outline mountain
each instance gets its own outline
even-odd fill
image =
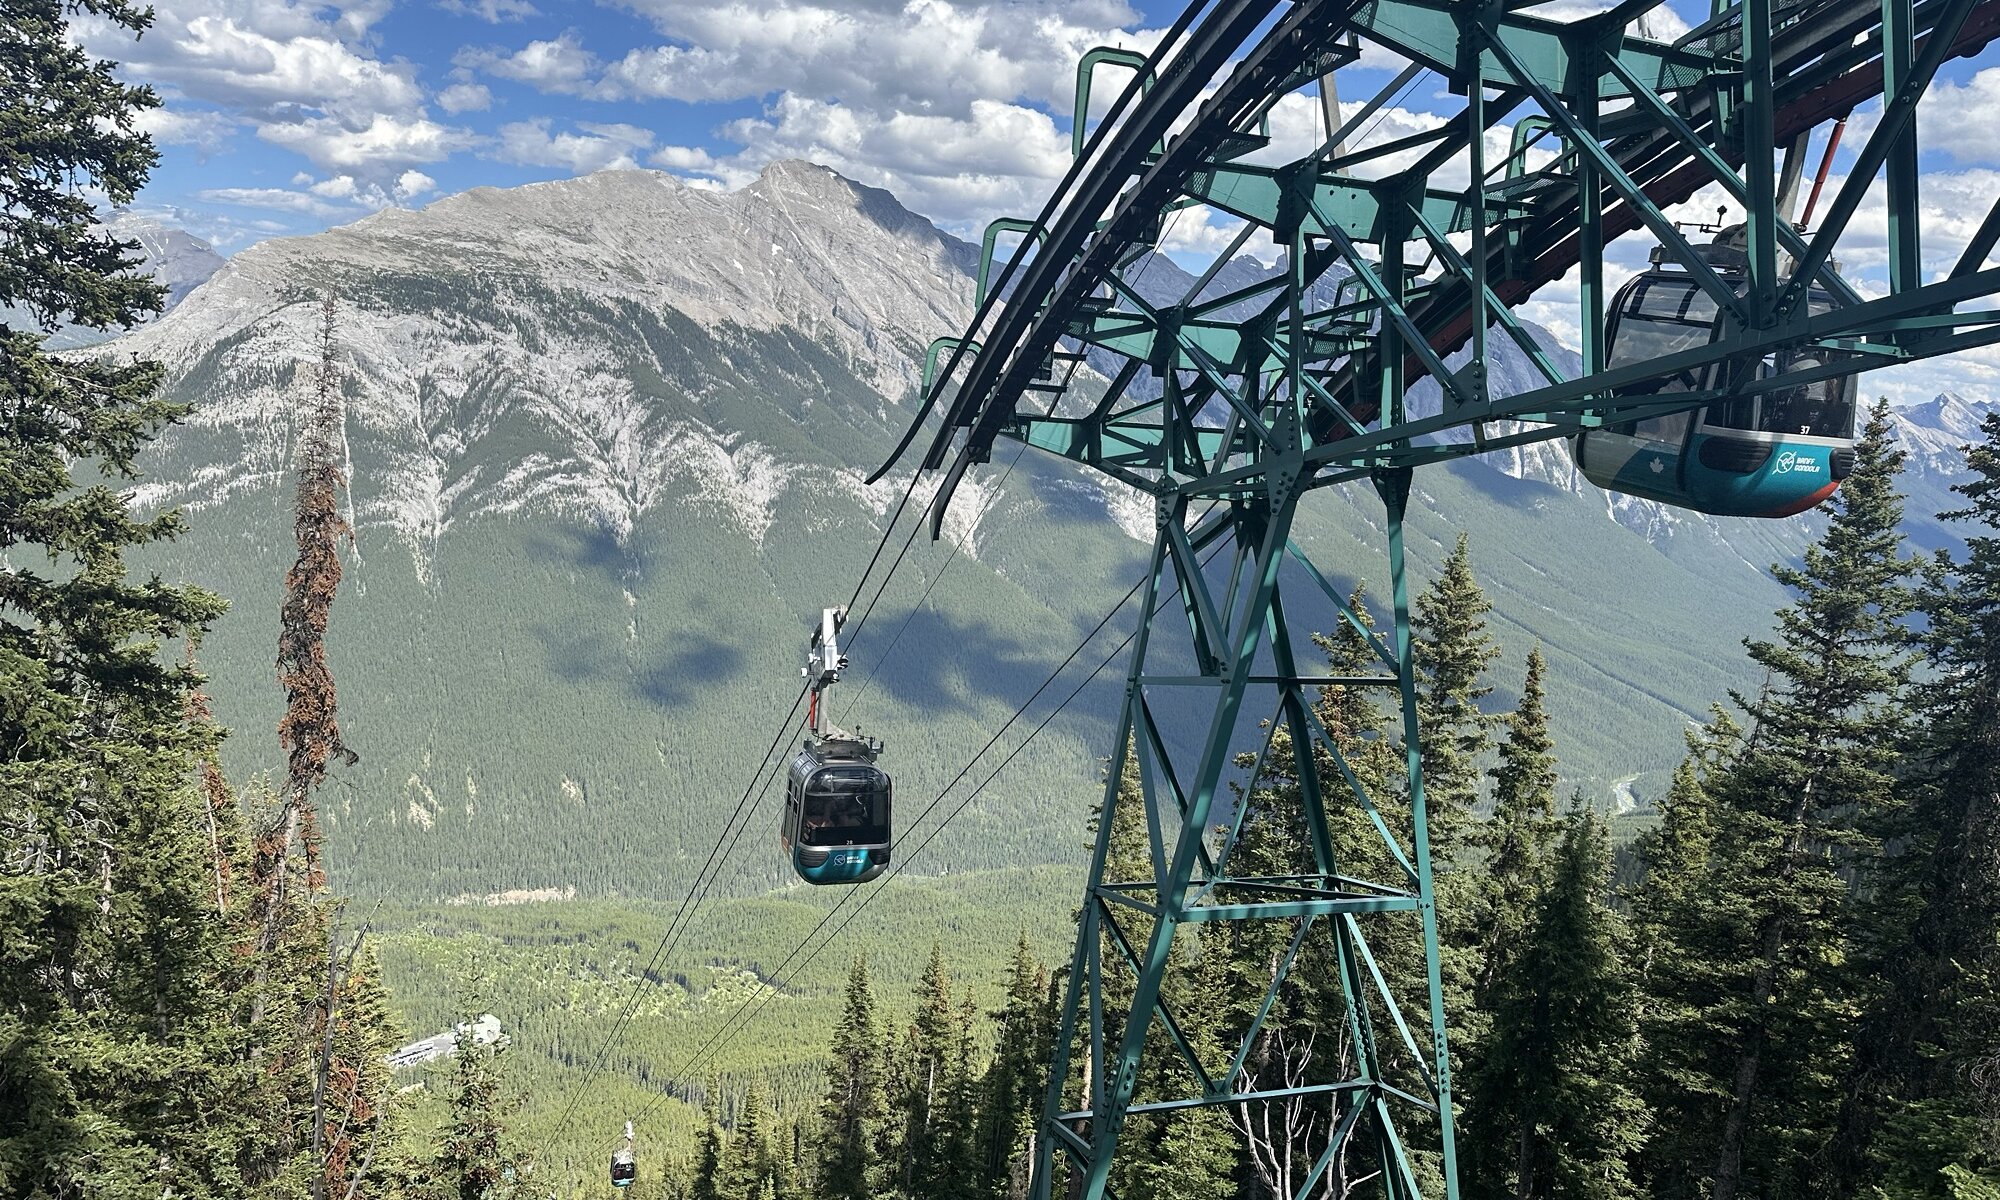
[[[120,210],[103,222],[102,227],[122,240],[136,242],[143,261],[140,271],[153,277],[167,289],[162,311],[170,310],[223,266],[226,260],[207,243],[184,230],[151,217]],[[64,326],[49,336],[48,344],[55,349],[75,348],[104,342],[116,334],[75,326]],[[0,308],[0,319],[25,323],[26,314]]]
[[[273,765],[279,697],[269,681],[280,579],[291,559],[288,474],[323,287],[337,292],[355,542],[331,637],[347,739],[364,757],[333,793],[328,818],[350,887],[424,897],[554,888],[661,895],[691,872],[796,692],[808,625],[822,605],[847,602],[882,524],[912,480],[907,470],[872,489],[860,482],[906,421],[926,339],[970,315],[970,251],[879,193],[815,168],[788,163],[736,194],[699,190],[652,172],[611,172],[556,184],[465,192],[417,212],[388,211],[315,237],[267,241],[238,254],[186,302],[115,347],[160,359],[196,414],[160,441],[140,502],[185,507],[196,532],[155,564],[231,596],[236,608],[202,647],[236,776]],[[853,718],[885,737],[907,807],[935,793],[1125,587],[1139,557],[1098,482],[1037,458],[960,496],[947,531],[966,548],[894,645],[890,670],[868,681],[921,587],[935,581],[952,547],[918,542],[854,651]],[[1070,726],[1039,740],[1010,777],[1026,794],[959,824],[984,836],[932,852],[939,867],[1047,860],[1075,842],[1079,792],[1094,788],[1096,734]],[[757,855],[737,884],[756,889],[780,882],[774,855]]]
[[[807,163],[777,163],[743,190],[721,193],[639,170],[456,195],[417,211],[389,210],[317,236],[266,241],[239,253],[167,314],[112,347],[165,361],[171,394],[197,406],[149,455],[141,503],[185,508],[194,532],[148,565],[227,594],[235,606],[201,648],[237,778],[278,766],[272,657],[280,581],[291,560],[289,474],[324,288],[336,292],[354,542],[329,641],[348,742],[363,756],[327,794],[332,852],[351,891],[421,901],[493,894],[676,896],[738,804],[756,805],[749,837],[772,838],[772,802],[745,778],[795,694],[807,626],[822,605],[844,603],[906,489],[920,508],[932,483],[900,470],[872,489],[861,482],[912,416],[924,345],[969,318],[976,251],[874,190]],[[1566,775],[1589,795],[1646,799],[1678,758],[1681,729],[1748,676],[1739,640],[1765,631],[1782,595],[1765,568],[1798,552],[1809,523],[1717,521],[1611,499],[1578,479],[1557,444],[1426,472],[1413,495],[1410,550],[1426,575],[1465,528],[1508,656],[1497,678],[1504,703],[1529,646],[1542,643],[1552,660],[1552,709]],[[885,738],[906,828],[1141,571],[1151,505],[1097,475],[1004,448],[958,492],[942,543],[904,542],[907,514],[883,554],[903,565],[848,646],[854,661],[834,711]],[[1112,667],[957,820],[920,863],[924,873],[1076,861],[1119,687]],[[1343,587],[1363,578],[1383,597],[1378,502],[1352,484],[1313,497],[1297,536]],[[723,887],[755,892],[785,881],[774,852],[734,857]],[[1496,379],[1527,378],[1507,347],[1491,363]],[[1098,663],[1130,624],[1115,624],[1081,661]],[[1301,600],[1294,619],[1326,628],[1328,608]],[[1921,425],[1949,440],[1956,408]],[[1248,259],[1227,269],[1244,281],[1267,269]]]
[[[170,310],[223,266],[226,260],[207,243],[184,230],[154,218],[126,211],[118,211],[103,226],[120,239],[137,242],[144,261],[144,270],[167,289],[165,308]]]

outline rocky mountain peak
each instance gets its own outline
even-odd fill
[[[1896,439],[1907,456],[1905,473],[1943,478],[1955,477],[1964,471],[1963,446],[1982,439],[1981,423],[1989,414],[2000,410],[2000,402],[1968,399],[1956,393],[1943,393],[1926,402],[1892,410]]]
[[[1919,426],[1957,435],[1970,440],[1980,436],[1980,425],[1986,416],[2000,406],[1988,401],[1972,401],[1956,393],[1947,392],[1940,394],[1930,401],[1904,408],[1898,415],[1903,424]]]
[[[117,209],[101,223],[105,230],[122,240],[137,243],[142,262],[139,272],[150,275],[166,289],[163,311],[170,310],[224,266],[227,261],[206,242],[183,230],[154,217]],[[95,344],[115,335],[111,332],[66,325],[50,334],[48,345],[56,349],[72,349]],[[10,320],[24,326],[29,323],[26,313],[0,307],[0,320]]]
[[[226,260],[207,243],[184,230],[149,216],[120,211],[104,222],[105,229],[122,239],[137,242],[145,261],[145,270],[169,290],[165,306],[171,308],[223,266]]]

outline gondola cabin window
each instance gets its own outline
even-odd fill
[[[845,846],[882,844],[888,842],[888,788],[882,772],[867,766],[823,768],[810,776],[803,787],[800,841],[809,846]]]

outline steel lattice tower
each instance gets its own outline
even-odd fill
[[[1075,163],[1038,219],[998,221],[985,238],[977,316],[964,334],[932,344],[923,408],[891,462],[941,413],[920,467],[943,472],[933,529],[961,476],[1003,436],[1090,466],[1153,496],[1158,521],[1073,957],[1038,1150],[1034,1195],[1104,1196],[1128,1116],[1204,1106],[1323,1105],[1318,1157],[1286,1182],[1296,1196],[1327,1195],[1325,1172],[1344,1149],[1378,1175],[1371,1187],[1393,1200],[1459,1195],[1435,891],[1422,775],[1403,520],[1415,469],[1447,460],[2000,341],[2000,270],[1985,266],[2000,231],[1998,204],[1955,258],[1927,268],[1918,224],[1917,108],[1943,62],[1979,52],[2000,29],[2000,0],[1742,0],[1670,43],[1638,36],[1657,0],[1626,0],[1595,16],[1556,22],[1519,3],[1416,0],[1197,0],[1153,55],[1094,50],[1079,67]],[[1640,230],[1695,277],[1726,317],[1726,337],[1641,363],[1607,358],[1605,245]],[[1262,1004],[1217,1046],[1200,1046],[1162,991],[1179,964],[1173,949],[1207,927],[1278,921],[1286,947]],[[1389,627],[1373,634],[1291,534],[1308,493],[1341,483],[1377,504],[1391,587]],[[1345,1073],[1272,1088],[1245,1068],[1258,1032],[1305,955],[1323,956],[1344,997]],[[1311,869],[1302,875],[1242,877],[1230,869],[1240,836],[1241,755],[1263,763],[1281,730],[1295,753]],[[1409,828],[1397,829],[1315,716],[1313,698],[1326,685],[1378,688],[1394,698]],[[1241,232],[1183,296],[1164,299],[1144,289],[1143,268],[1182,211],[1194,207],[1241,221]],[[1883,110],[1812,229],[1794,224],[1798,176],[1815,130],[1876,99]],[[1318,673],[1287,616],[1286,595],[1330,603],[1366,639],[1380,670],[1351,678]],[[1303,153],[1283,130],[1365,46],[1408,63],[1387,88],[1324,123]],[[1748,286],[1717,279],[1670,212],[1707,188],[1742,213]],[[1887,295],[1866,300],[1833,270],[1832,255],[1879,178],[1888,218]],[[1582,372],[1566,378],[1511,309],[1575,270]],[[1136,758],[1150,871],[1142,880],[1109,878],[1108,851],[1128,744]],[[1379,140],[1372,125],[1428,72],[1456,99],[1417,132]],[[1329,820],[1360,814],[1394,867],[1387,879],[1358,879],[1336,858]],[[1285,271],[1243,288],[1214,287],[1219,271],[1255,236],[1285,248]],[[1543,379],[1526,393],[1494,395],[1483,368],[1492,338],[1520,346]],[[1423,996],[1395,995],[1374,944],[1422,945]],[[1131,70],[1133,83],[1087,138],[1093,72],[1105,65]],[[1801,346],[1827,350],[1816,372],[1769,378],[1755,368],[1768,354]],[[1134,1101],[1141,1067],[1164,1055],[1183,1091]],[[1114,972],[1130,992],[1119,1036],[1108,1036],[1104,991]],[[1681,373],[1720,382],[1665,396],[1635,386]],[[1408,391],[1422,377],[1437,382],[1441,411],[1411,412]],[[1202,720],[1200,740],[1172,736],[1162,706]],[[1001,234],[1021,234],[1025,249],[989,280]],[[1805,303],[1811,288],[1833,296],[1831,312]]]

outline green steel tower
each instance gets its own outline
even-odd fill
[[[1097,49],[1079,66],[1073,165],[1037,219],[998,221],[985,237],[977,317],[961,335],[932,345],[923,406],[892,463],[931,425],[920,468],[942,472],[933,530],[961,477],[1003,437],[1088,465],[1154,497],[1157,528],[1062,1010],[1034,1177],[1036,1198],[1105,1196],[1128,1117],[1206,1106],[1316,1112],[1315,1154],[1283,1180],[1295,1197],[1330,1195],[1327,1173],[1351,1164],[1390,1200],[1459,1196],[1436,896],[1423,775],[1403,522],[1416,469],[1465,455],[1761,402],[1772,413],[1787,390],[2000,341],[2000,270],[1985,265],[2000,233],[2000,204],[1954,254],[1923,256],[1916,111],[1943,63],[1978,53],[2000,29],[2000,0],[1745,0],[1668,39],[1659,0],[1625,0],[1593,15],[1557,21],[1515,0],[1196,0],[1151,55]],[[1266,996],[1216,1038],[1197,1038],[1163,986],[1206,926],[1279,922],[1281,953]],[[1644,239],[1712,314],[1712,336],[1636,356],[1618,353],[1605,247],[1628,233]],[[1343,483],[1354,501],[1379,505],[1391,619],[1377,634],[1292,536],[1307,494]],[[1328,1077],[1260,1079],[1247,1060],[1289,977],[1308,956],[1321,956],[1344,997],[1343,1067]],[[1283,730],[1294,750],[1310,870],[1280,877],[1233,870],[1244,822],[1239,796]],[[1325,686],[1380,688],[1400,720],[1396,796],[1374,796],[1314,711]],[[1340,678],[1312,670],[1286,599],[1338,612],[1365,641],[1378,669]],[[1822,131],[1876,100],[1881,113],[1817,213],[1800,209],[1801,180]],[[1147,288],[1146,266],[1184,223],[1212,220],[1235,237],[1180,295]],[[1570,278],[1583,369],[1567,377],[1515,316],[1513,307]],[[1871,300],[1839,275],[1833,258],[1876,183],[1887,217],[1887,268]],[[1110,843],[1128,750],[1135,757],[1149,870],[1138,879],[1110,877]],[[1375,831],[1388,877],[1362,878],[1336,855],[1329,817],[1337,812]],[[1528,390],[1496,395],[1484,367],[1494,338],[1517,344],[1541,376]],[[1333,100],[1334,74],[1367,53],[1402,70],[1359,105]],[[1685,225],[1719,199],[1738,214],[1727,265]],[[1283,271],[1234,285],[1225,268],[1251,244],[1281,250]],[[1091,82],[1108,65],[1131,81],[1092,129]],[[1384,938],[1409,962],[1421,946],[1420,996],[1385,973]],[[1178,1093],[1135,1096],[1142,1067],[1157,1055]],[[1397,107],[1418,86],[1452,99],[1419,112]],[[994,272],[1004,235],[1022,247]],[[1107,980],[1117,975],[1119,1012],[1107,1013]]]

